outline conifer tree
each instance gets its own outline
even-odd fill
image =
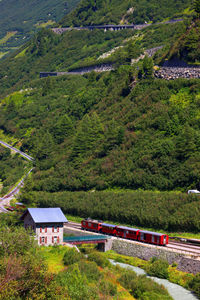
[[[194,0],[193,6],[196,13],[199,18],[200,16],[200,0]]]

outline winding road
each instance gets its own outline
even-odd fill
[[[22,156],[30,161],[34,161],[34,158],[21,151],[14,147],[6,143],[7,142],[0,141],[0,145],[1,144],[5,147],[10,149],[17,153],[18,153]]]
[[[4,197],[0,198],[0,213],[3,212],[5,213],[8,212],[4,207],[6,205],[10,205],[10,201],[19,193],[20,189],[24,184],[24,180],[26,179],[33,169],[32,167],[26,174],[14,188],[7,194]],[[0,144],[7,148],[8,148],[15,152],[20,154],[21,156],[30,161],[34,161],[34,158],[25,153],[10,145],[5,142],[1,141],[0,140]]]

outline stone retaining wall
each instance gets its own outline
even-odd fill
[[[183,254],[172,251],[164,247],[163,248],[155,246],[145,245],[147,244],[141,244],[133,242],[120,240],[118,239],[114,239],[112,243],[112,250],[113,250],[120,254],[126,255],[128,256],[137,257],[144,260],[148,260],[152,258],[153,257],[155,257],[167,260],[169,264],[176,262],[178,265],[177,269],[185,272],[192,273],[196,274],[196,273],[200,272],[200,260],[194,259],[194,257],[190,256],[184,256]]]
[[[180,78],[189,78],[187,79],[196,78],[200,78],[200,68],[186,68],[168,67],[162,67],[161,69],[157,70],[154,72],[154,76],[157,78],[169,80],[172,80]]]

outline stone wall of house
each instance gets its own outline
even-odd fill
[[[27,213],[24,218],[24,225],[25,229],[30,228],[35,232],[36,228],[36,226],[30,214],[28,213]]]
[[[36,227],[36,235],[38,242],[39,245],[45,245],[45,246],[57,244],[62,244],[63,242],[63,224],[61,223],[54,223],[52,224],[37,224]],[[42,238],[42,242],[41,240]]]
[[[177,268],[182,271],[195,274],[199,272],[200,272],[200,260],[196,259],[195,258],[195,257],[190,256],[186,256],[182,253],[179,253],[168,249],[164,247],[151,246],[146,244],[142,244],[134,242],[121,240],[119,239],[114,239],[112,242],[112,250],[116,251],[117,253],[129,256],[137,257],[144,260],[148,260],[152,258],[153,257],[155,257],[167,260],[169,264],[176,262],[178,266]]]

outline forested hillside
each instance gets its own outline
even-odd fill
[[[78,4],[79,0],[62,0],[58,1],[46,0],[45,1],[31,0],[27,1],[23,0],[1,0],[0,3],[0,57],[7,53],[11,50],[21,45],[31,37],[35,31],[42,27],[48,26],[55,22],[56,22],[66,14],[68,13]]]
[[[161,21],[166,18],[181,17],[185,14],[191,13],[190,12],[189,8],[191,4],[191,0],[150,0],[152,1],[144,0],[122,0],[124,1],[116,0],[82,0],[77,8],[70,14],[65,16],[59,23],[63,26],[78,26],[98,24],[108,24],[131,23],[138,24],[146,22],[156,22]]]
[[[0,93],[1,97],[8,94],[11,91],[22,88],[25,83],[29,86],[30,79],[34,79],[39,78],[39,72],[48,71],[66,71],[71,68],[85,65],[98,64],[105,62],[117,63],[116,65],[126,64],[130,65],[131,59],[136,58],[146,49],[158,46],[165,45],[168,47],[184,32],[186,26],[182,23],[172,24],[154,25],[141,31],[125,30],[115,32],[107,31],[105,34],[102,30],[88,31],[74,31],[66,32],[61,36],[54,33],[51,30],[43,29],[31,40],[8,58],[1,62],[0,75]],[[124,46],[105,59],[98,59],[101,55],[108,52],[114,48],[120,46]]]
[[[200,18],[196,18],[192,23],[180,37],[172,46],[170,50],[164,58],[172,59],[173,58],[178,58],[190,64],[200,64]]]
[[[48,201],[57,205],[60,193],[66,200],[74,198],[74,192],[103,190],[144,190],[174,192],[171,202],[167,204],[166,193],[155,193],[156,204],[152,213],[156,220],[150,224],[157,228],[199,230],[199,199],[186,196],[177,195],[177,191],[186,193],[187,189],[198,187],[200,182],[200,136],[199,117],[200,83],[199,79],[179,79],[171,81],[157,80],[153,77],[154,63],[162,59],[185,33],[190,32],[191,24],[187,20],[181,23],[153,25],[141,30],[125,30],[114,32],[100,30],[90,31],[70,31],[58,36],[49,29],[43,29],[10,57],[0,63],[0,92],[1,96],[0,115],[0,129],[7,135],[11,135],[21,142],[21,149],[30,153],[35,159],[35,169],[21,196],[23,201],[44,206]],[[39,72],[50,71],[66,71],[75,67],[106,63],[114,63],[114,70],[110,72],[75,75],[39,79]],[[109,195],[107,206],[111,208],[106,217],[146,226],[148,221],[144,216],[143,204],[147,202],[133,200],[130,205],[137,205],[137,219],[122,213],[114,206],[116,198],[112,192],[113,198]],[[80,203],[71,202],[61,205],[73,214],[79,214],[78,206],[82,216],[84,205]],[[172,6],[174,15],[177,11],[181,12],[190,4],[182,1],[172,1],[178,5]],[[143,55],[146,49],[163,46],[152,59]],[[185,212],[184,219],[176,223],[178,207]],[[90,215],[104,218],[91,204]],[[159,217],[160,210],[171,216],[168,220]],[[127,192],[126,200],[121,202],[123,207],[127,207],[129,197]],[[148,201],[152,195],[144,192],[143,197]],[[94,10],[90,17],[95,17],[98,10]],[[181,196],[185,200],[180,208]],[[110,16],[109,23],[114,22]],[[149,1],[149,6],[155,2]],[[190,38],[188,44],[193,44]]]

